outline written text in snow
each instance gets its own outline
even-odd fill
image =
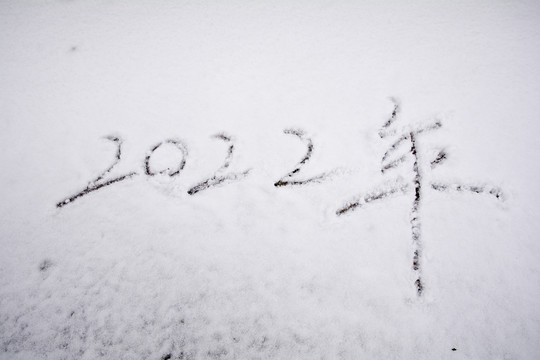
[[[439,149],[436,155],[423,166],[422,157],[417,139],[443,127],[442,121],[438,120],[421,126],[408,126],[398,131],[394,124],[399,120],[400,104],[397,100],[392,99],[394,106],[392,114],[379,131],[379,135],[382,140],[393,139],[381,160],[381,173],[385,176],[393,170],[410,163],[411,181],[406,181],[398,175],[389,185],[383,185],[355,197],[348,201],[334,213],[338,216],[342,216],[365,205],[394,196],[412,193],[410,216],[412,247],[412,269],[415,275],[414,285],[418,296],[422,295],[425,285],[422,279],[422,252],[421,211],[423,192],[429,189],[441,192],[453,191],[487,195],[499,200],[503,199],[502,191],[497,186],[448,182],[426,182],[423,175],[439,166],[443,165],[448,156],[447,150]],[[188,158],[188,146],[180,139],[167,139],[151,147],[143,162],[142,171],[147,176],[162,176],[175,177],[180,175]],[[235,149],[233,136],[224,133],[220,133],[212,137],[228,144],[228,150],[223,164],[210,176],[191,186],[186,193],[193,195],[216,186],[240,181],[249,176],[251,169],[238,172],[226,172],[232,162]],[[313,140],[301,129],[285,129],[283,133],[295,136],[305,143],[307,149],[304,156],[293,169],[272,184],[277,188],[289,186],[300,186],[328,181],[334,172],[330,171],[308,178],[302,178],[298,176],[304,166],[311,158],[314,148]],[[140,174],[137,170],[105,180],[107,176],[122,159],[122,140],[117,136],[107,136],[106,139],[115,143],[117,149],[113,163],[83,189],[55,204],[60,209],[87,195],[114,184],[129,180]],[[152,157],[155,151],[165,144],[175,147],[181,155],[176,167],[158,170],[152,166]]]

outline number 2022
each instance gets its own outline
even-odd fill
[[[172,177],[178,176],[184,168],[188,157],[188,152],[186,144],[182,141],[177,139],[167,139],[151,147],[144,160],[144,173],[148,176],[164,175]],[[90,181],[84,189],[73,195],[69,196],[56,204],[59,209],[93,192],[139,175],[139,172],[131,172],[105,180],[108,174],[117,166],[122,159],[122,146],[123,140],[117,136],[105,136],[106,139],[116,144],[116,154],[112,164],[94,179]],[[225,183],[229,183],[241,180],[249,175],[251,169],[240,172],[226,172],[232,161],[235,148],[233,137],[224,133],[217,133],[213,138],[223,141],[229,145],[225,160],[221,167],[217,169],[213,175],[199,182],[190,188],[187,192],[189,195],[193,195],[217,185]],[[307,137],[304,131],[300,129],[285,129],[283,133],[296,136],[305,143],[307,150],[303,158],[296,165],[293,170],[288,173],[274,183],[274,187],[301,185],[313,182],[319,182],[325,179],[329,175],[325,173],[307,179],[299,180],[296,177],[303,166],[310,160],[313,150],[313,143],[311,138]],[[175,168],[158,171],[153,169],[152,164],[152,157],[155,151],[165,144],[172,145],[178,149],[182,155],[181,160]]]

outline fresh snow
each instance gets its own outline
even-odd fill
[[[540,199],[539,145],[540,129],[540,4],[535,1],[316,1],[26,0],[0,2],[0,359],[540,359],[540,222],[537,215]]]

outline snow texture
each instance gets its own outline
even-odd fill
[[[540,359],[540,222],[537,215],[540,202],[539,138],[540,134],[540,4],[536,1],[321,1],[26,0],[0,2],[0,340],[0,359]]]

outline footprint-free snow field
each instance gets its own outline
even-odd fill
[[[540,357],[540,224],[537,214],[540,203],[539,149],[540,125],[540,5],[534,1],[229,1],[117,0],[103,1],[0,1],[0,326],[0,359],[353,359],[532,359]]]

